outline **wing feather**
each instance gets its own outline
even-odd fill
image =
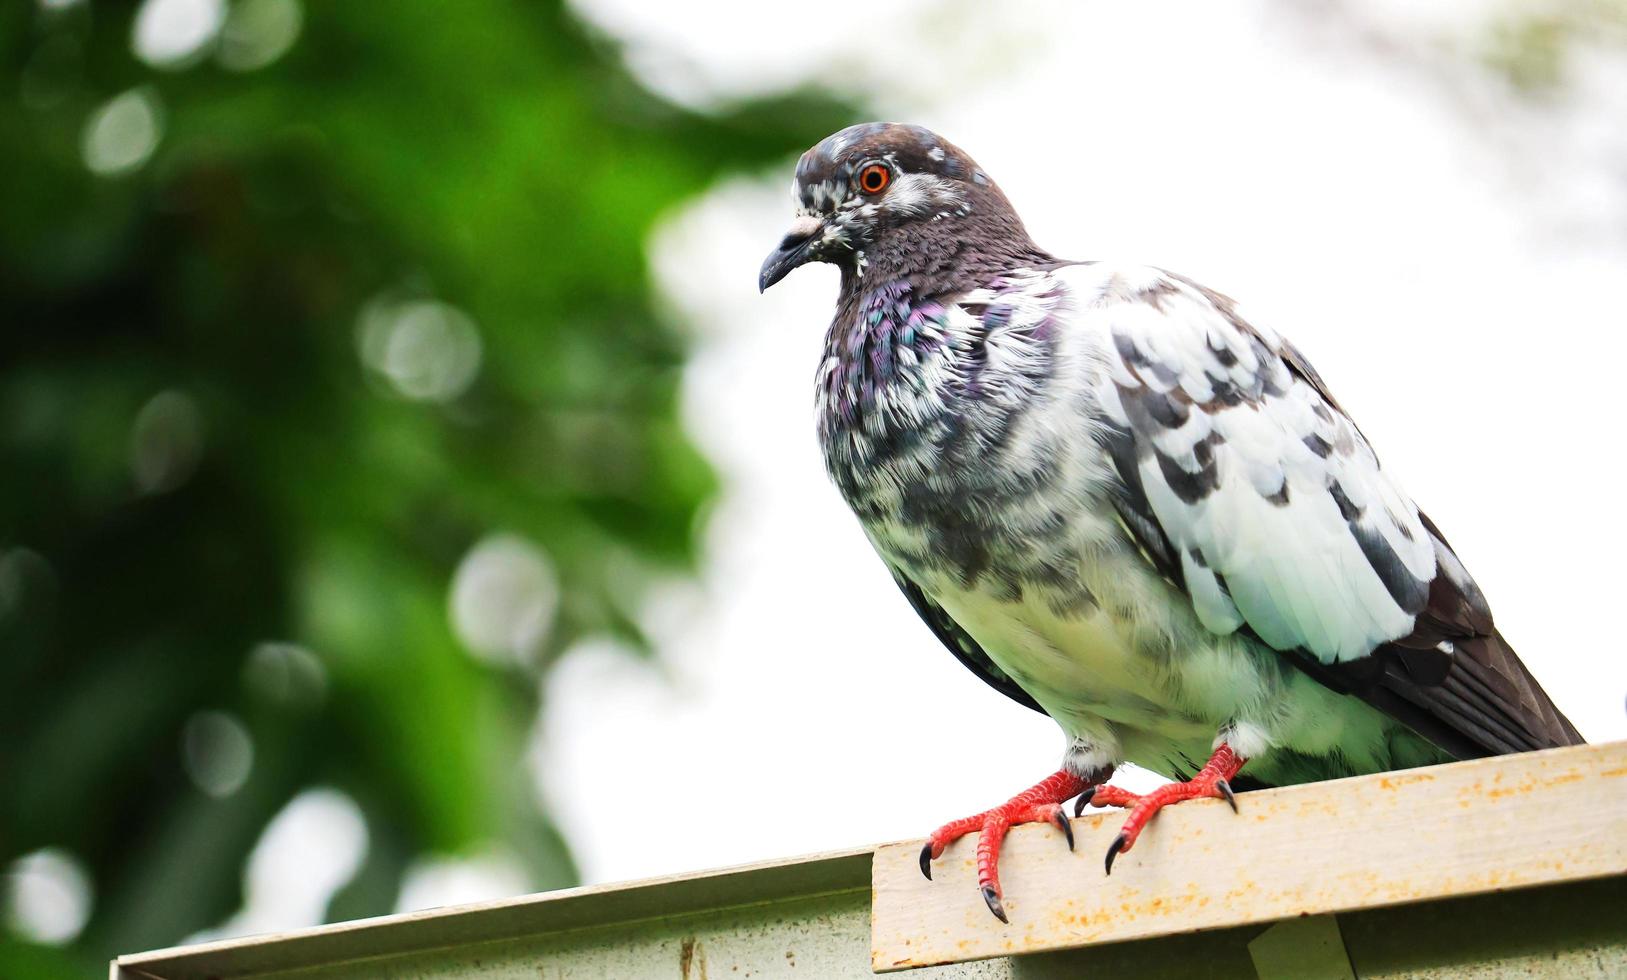
[[[1305,357],[1288,342],[1243,320],[1229,298],[1158,270],[1092,267],[1078,286],[1080,327],[1100,339],[1106,370],[1097,373],[1098,402],[1110,422],[1103,438],[1120,479],[1114,501],[1124,525],[1154,565],[1187,593],[1202,624],[1216,633],[1246,630],[1333,688],[1358,695],[1461,758],[1579,743],[1581,739],[1497,632],[1484,597],[1442,535],[1395,482]]]

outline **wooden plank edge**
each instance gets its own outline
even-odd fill
[[[580,887],[492,901],[444,907],[118,956],[110,965],[110,976],[165,980],[172,975],[228,978],[430,951],[460,945],[506,940],[796,899],[866,890],[873,846],[625,882]]]
[[[1009,926],[990,916],[975,886],[975,834],[952,845],[926,881],[917,867],[919,841],[881,846],[872,870],[872,969],[878,973],[1046,950],[1057,950],[1523,888],[1627,873],[1627,742],[1565,748],[1241,794],[1236,816],[1219,800],[1192,801],[1162,812],[1106,878],[1101,861],[1124,816],[1121,810],[1094,812],[1073,820],[1076,850],[1068,853],[1056,828],[1032,825],[1013,829],[1002,848],[1002,875]]]

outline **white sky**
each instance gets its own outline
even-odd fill
[[[587,17],[629,45],[629,62],[646,80],[695,105],[816,80],[871,99],[879,116],[927,124],[970,151],[1003,186],[1042,244],[1065,256],[1139,260],[1177,270],[1238,298],[1305,349],[1393,471],[1444,530],[1490,597],[1501,627],[1561,706],[1592,740],[1627,737],[1627,662],[1607,611],[1620,603],[1619,455],[1614,426],[1627,318],[1627,194],[1609,168],[1627,157],[1627,75],[1620,61],[1583,57],[1569,99],[1533,109],[1482,79],[1461,54],[1499,5],[1457,2],[1420,15],[1398,0],[1363,6],[1355,23],[1308,19],[1270,4],[865,4],[792,20],[780,5],[725,0],[679,5],[579,0]],[[648,613],[661,646],[658,666],[601,646],[575,649],[551,675],[533,765],[591,883],[923,835],[942,821],[993,805],[1054,770],[1063,744],[1054,724],[988,690],[941,649],[897,593],[823,473],[812,429],[812,375],[836,288],[832,269],[806,269],[759,297],[755,270],[790,218],[790,159],[758,179],[732,181],[672,220],[651,247],[673,314],[699,336],[684,395],[687,423],[726,480],[707,533],[702,586],[666,589]]]

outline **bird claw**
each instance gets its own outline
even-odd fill
[[[1103,792],[1090,794],[1101,805],[1115,805],[1128,807],[1130,811],[1120,832],[1109,847],[1105,860],[1106,873],[1110,875],[1116,858],[1133,847],[1141,831],[1164,806],[1185,800],[1202,797],[1217,797],[1225,800],[1235,813],[1239,812],[1235,794],[1228,781],[1241,769],[1245,761],[1223,743],[1207,763],[1191,780],[1164,785],[1146,794],[1135,794],[1110,786],[1102,787]]]
[[[1086,806],[1090,804],[1095,795],[1098,788],[1097,786],[1091,786],[1084,791],[1076,800],[1073,807],[1073,815],[1077,817],[1081,816]]]
[[[1052,822],[1060,829],[1064,836],[1070,853],[1075,850],[1074,834],[1070,822],[1063,812],[1060,806],[1057,806],[1052,814]]]
[[[1120,853],[1128,848],[1129,838],[1125,833],[1121,831],[1110,845],[1105,858],[1105,871],[1107,875],[1111,875],[1113,864],[1116,858]]]
[[[991,913],[1003,923],[1009,924],[1009,920],[1003,906],[1001,898],[995,887],[986,884],[981,887],[982,895]]]
[[[948,845],[963,836],[975,832],[980,834],[976,852],[979,888],[990,911],[1002,922],[1008,922],[999,883],[998,862],[1000,845],[1008,829],[1016,824],[1046,822],[1055,825],[1061,832],[1070,851],[1074,850],[1075,840],[1071,824],[1065,815],[1061,804],[1087,788],[1084,780],[1066,771],[1060,771],[999,807],[943,825],[931,835],[920,851],[919,864],[923,875],[931,881],[931,861],[941,856]]]

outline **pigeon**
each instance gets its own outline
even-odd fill
[[[827,471],[910,605],[952,655],[997,691],[1056,720],[1067,742],[1059,770],[1002,805],[936,829],[921,850],[922,873],[958,838],[977,831],[978,884],[990,912],[1008,922],[997,866],[1000,842],[1011,825],[1049,821],[1073,844],[1063,804],[1128,807],[1128,816],[1104,859],[1107,874],[1163,805],[1215,796],[1237,808],[1235,792],[1583,742],[1497,630],[1486,598],[1438,528],[1401,488],[1302,352],[1226,296],[1175,273],[1134,264],[1060,259],[1036,244],[1001,189],[967,153],[922,126],[870,122],[840,130],[804,153],[795,169],[795,221],[760,269],[761,291],[809,261],[836,265],[840,290],[816,377],[817,431]],[[1106,782],[1126,761],[1175,780],[1141,795]]]

